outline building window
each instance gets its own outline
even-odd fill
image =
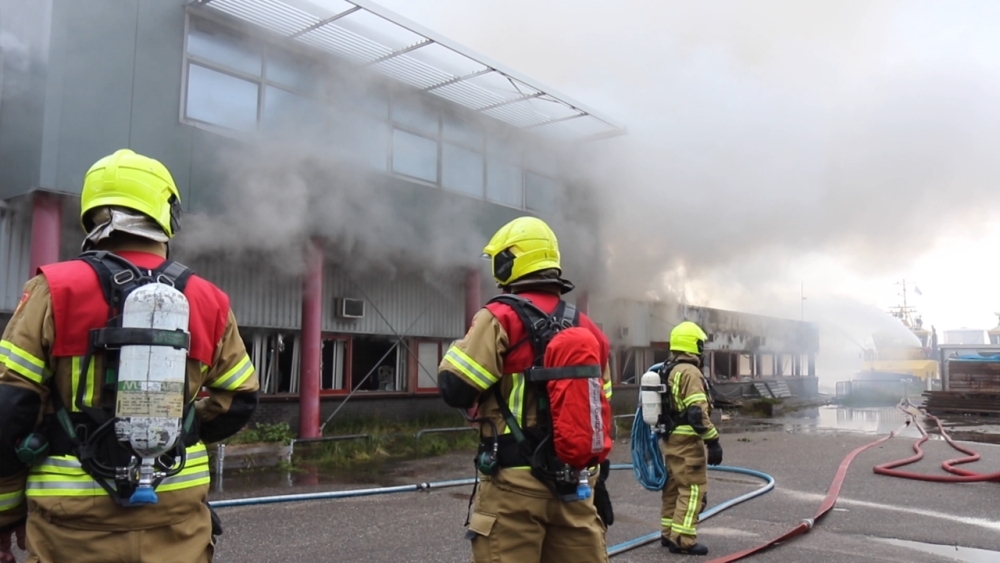
[[[413,101],[406,98],[394,97],[391,104],[391,110],[392,120],[405,128],[421,134],[437,138],[440,133],[440,126],[438,114],[435,109]]]
[[[442,343],[434,341],[419,341],[416,348],[417,356],[417,390],[432,390],[437,391],[437,375],[442,356]]]
[[[496,157],[490,156],[487,167],[487,197],[490,201],[519,208],[524,207],[524,194],[522,169],[516,165],[510,164]]]
[[[242,133],[287,131],[328,146],[375,170],[392,173],[434,184],[446,190],[504,205],[545,213],[556,212],[560,187],[549,168],[549,158],[539,155],[529,168],[536,172],[525,174],[521,161],[521,137],[488,132],[475,114],[443,111],[419,95],[394,96],[380,83],[361,84],[347,79],[334,83],[327,79],[333,69],[322,56],[310,57],[218,23],[190,15],[186,55],[186,83],[182,115],[183,121]]]
[[[438,145],[437,141],[401,130],[396,128],[393,132],[392,167],[393,172],[433,183],[437,182]]]
[[[256,129],[259,88],[258,84],[245,80],[195,64],[190,64],[188,74],[188,91],[186,109],[186,118],[213,124],[240,131],[252,131]]]
[[[306,134],[311,138],[319,140],[326,139],[328,134],[325,117],[325,111],[319,101],[298,94],[278,87],[265,86],[264,106],[261,124],[263,129],[271,131],[282,130],[296,131],[299,135]]]
[[[246,347],[254,366],[259,381],[261,392],[265,394],[288,393],[297,393],[299,389],[299,340],[297,336],[271,331],[259,332],[252,329],[241,329]]]
[[[324,338],[322,342],[321,355],[321,375],[320,390],[325,391],[341,391],[346,389],[345,380],[346,353],[348,340],[344,338]]]
[[[447,143],[446,142],[443,146],[442,163],[442,187],[448,190],[481,199],[484,195],[483,181],[484,171],[483,154]]]
[[[242,36],[231,30],[222,26],[216,25],[204,20],[197,19],[191,21],[187,42],[187,48],[189,55],[219,64],[235,71],[257,77],[261,77],[263,56],[263,45],[258,41]]]
[[[386,337],[374,336],[356,336],[351,338],[351,389],[362,391],[406,391],[406,386],[405,353],[401,353],[398,340]]]
[[[552,179],[533,172],[527,172],[525,175],[525,205],[526,209],[543,213],[554,213],[558,211],[559,190],[560,188],[559,183]]]
[[[187,83],[184,118],[241,132],[255,131],[260,121],[271,130],[278,124],[296,128],[309,127],[323,139],[326,132],[324,113],[325,105],[319,99],[319,78],[322,74],[319,62],[281,49],[218,24],[197,18],[191,18],[187,40]]]

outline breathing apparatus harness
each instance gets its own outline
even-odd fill
[[[560,501],[569,502],[589,498],[591,491],[588,479],[593,474],[588,468],[578,471],[560,459],[555,452],[552,417],[545,382],[560,379],[601,377],[600,366],[544,367],[545,349],[554,336],[563,329],[579,326],[580,314],[574,305],[561,300],[552,313],[548,315],[526,298],[513,294],[502,294],[490,300],[511,306],[521,321],[527,334],[525,338],[513,344],[505,353],[505,357],[525,343],[532,345],[533,365],[524,371],[525,384],[533,387],[537,400],[537,425],[523,429],[504,398],[499,384],[492,386],[492,392],[510,435],[499,436],[494,427],[491,446],[482,442],[476,466],[485,475],[494,475],[501,467],[529,466],[532,475],[546,486]]]
[[[178,474],[186,465],[186,448],[198,442],[195,412],[190,400],[185,365],[183,379],[183,421],[180,434],[167,452],[148,460],[135,450],[128,435],[132,430],[130,422],[115,415],[119,386],[120,353],[123,346],[165,347],[185,351],[190,350],[190,335],[187,331],[122,326],[124,305],[130,294],[141,286],[153,283],[165,284],[182,293],[193,272],[182,264],[168,260],[154,270],[141,269],[122,257],[106,251],[88,251],[78,256],[96,271],[109,311],[106,327],[90,329],[88,350],[80,363],[77,390],[72,402],[77,412],[68,411],[52,378],[50,388],[58,430],[47,420],[43,422],[44,437],[31,436],[23,442],[35,445],[34,451],[20,450],[18,456],[29,464],[39,462],[44,455],[73,455],[79,459],[82,469],[102,487],[119,506],[127,507],[156,502],[155,494],[142,500],[133,496],[138,488],[155,489],[164,479]],[[104,354],[104,378],[99,380],[101,387],[101,405],[96,407],[86,405],[86,382],[94,356],[98,351]],[[40,439],[51,444],[51,448],[39,444]]]
[[[673,394],[670,389],[669,380],[670,373],[680,364],[688,364],[699,368],[700,362],[694,359],[683,358],[668,362],[664,362],[657,371],[649,370],[642,376],[640,388],[640,400],[643,421],[651,428],[653,433],[658,434],[662,440],[666,441],[674,430],[680,426],[690,424],[700,424],[701,413],[699,407],[697,415],[697,421],[693,421],[692,407],[681,409],[675,404]],[[712,405],[712,388],[708,378],[702,377],[705,384],[707,401]]]

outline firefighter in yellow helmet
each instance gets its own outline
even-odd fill
[[[712,404],[709,386],[700,368],[707,334],[696,324],[685,320],[671,330],[669,346],[672,355],[661,369],[661,375],[666,381],[664,412],[672,423],[672,429],[661,443],[668,473],[668,480],[662,494],[661,543],[673,553],[707,555],[708,547],[696,542],[696,528],[699,515],[704,508],[707,489],[707,465],[719,465],[722,461],[722,452],[717,431],[710,420]]]
[[[481,443],[477,463],[481,478],[470,515],[467,534],[475,563],[553,563],[557,562],[604,563],[608,562],[604,531],[614,521],[610,501],[604,486],[610,464],[602,464],[597,476],[589,478],[595,494],[587,500],[568,502],[561,500],[532,473],[531,466],[508,420],[530,437],[539,429],[539,392],[523,373],[533,365],[534,355],[524,323],[509,304],[492,301],[477,313],[467,334],[448,350],[439,368],[438,385],[445,403],[460,410],[477,406],[481,424]],[[561,296],[575,287],[561,276],[560,255],[556,236],[545,222],[533,217],[520,217],[501,227],[484,248],[484,257],[491,261],[495,280],[504,293],[525,298],[548,315],[554,317],[561,308]],[[604,396],[611,398],[608,339],[586,315],[580,313],[578,326],[588,329],[598,342]],[[493,456],[494,435],[498,454]]]
[[[206,502],[210,479],[206,442],[216,442],[233,434],[245,425],[257,406],[258,381],[240,335],[226,294],[182,265],[167,259],[167,243],[179,229],[180,197],[171,175],[162,163],[124,148],[97,161],[85,175],[81,197],[81,221],[85,234],[82,253],[78,258],[44,266],[24,287],[22,300],[0,339],[0,563],[12,563],[11,536],[29,552],[29,562],[103,563],[108,561],[211,562],[215,537],[222,529]],[[188,384],[172,387],[172,403],[153,392],[146,397],[163,412],[179,413],[170,449],[155,462],[158,473],[152,481],[152,494],[135,494],[142,486],[132,461],[136,442],[118,440],[119,405],[115,401],[126,389],[117,385],[120,374],[136,370],[118,362],[119,350],[150,334],[134,328],[116,331],[123,300],[148,279],[171,285],[185,296],[189,305],[185,362],[149,362],[147,375],[165,375]],[[204,386],[209,397],[194,400]]]

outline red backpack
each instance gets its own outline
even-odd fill
[[[538,429],[521,429],[500,394],[500,385],[493,386],[498,405],[523,454],[529,459],[532,474],[551,489],[561,500],[570,501],[589,497],[589,487],[585,484],[587,468],[595,466],[606,460],[611,450],[611,408],[603,390],[600,344],[592,332],[579,326],[579,311],[573,305],[561,300],[551,314],[546,314],[529,300],[519,295],[505,294],[494,298],[490,302],[501,302],[511,307],[522,321],[534,353],[533,366],[525,370],[525,380],[536,387],[538,400]]]

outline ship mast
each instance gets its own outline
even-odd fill
[[[909,306],[907,294],[907,283],[905,278],[900,282],[896,283],[897,286],[902,286],[902,291],[901,295],[902,299],[902,306],[898,305],[890,308],[890,313],[901,321],[908,328],[915,328],[915,323],[912,314],[916,312],[914,307]]]

